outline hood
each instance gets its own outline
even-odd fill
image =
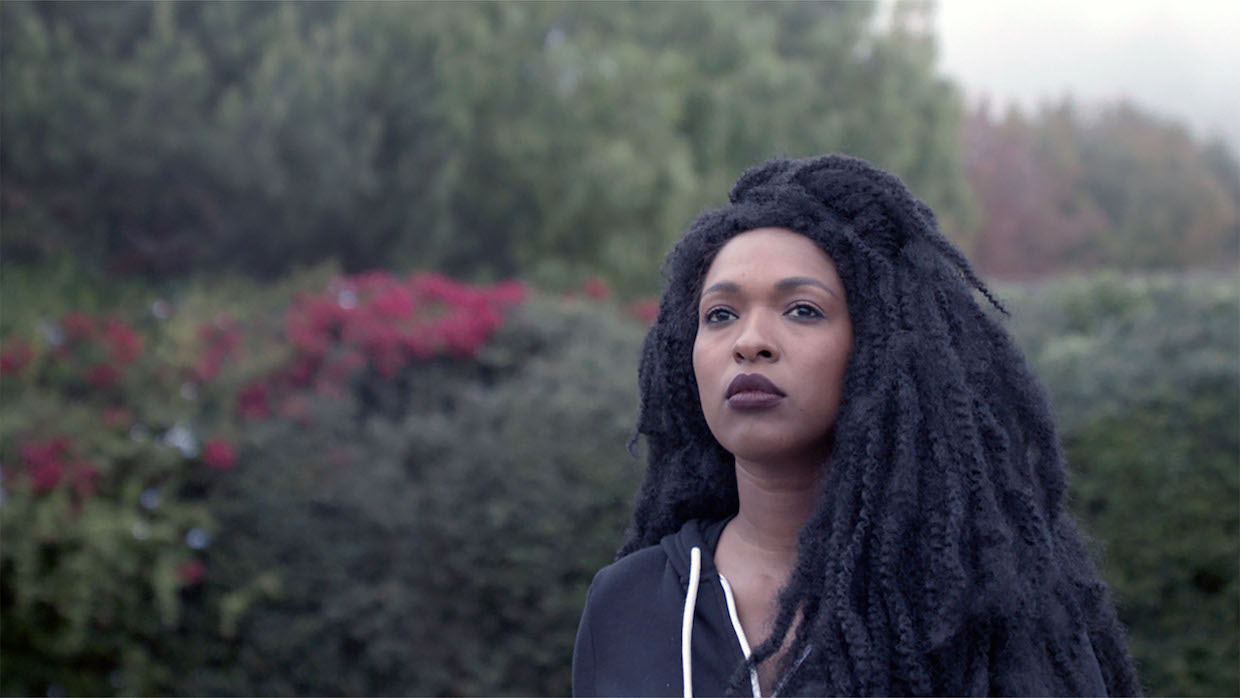
[[[686,522],[678,532],[665,536],[660,543],[671,565],[677,574],[683,588],[688,585],[691,569],[691,548],[698,547],[701,551],[701,567],[700,574],[702,580],[713,579],[718,576],[713,556],[723,529],[732,517],[723,520],[710,522],[696,519]]]

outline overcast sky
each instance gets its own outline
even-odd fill
[[[984,93],[1001,107],[1014,100],[1027,108],[1069,93],[1087,106],[1126,97],[1155,113],[1184,120],[1200,138],[1210,133],[1224,135],[1234,151],[1240,151],[1240,0],[940,0],[936,15],[941,72],[956,79],[965,89],[971,103]]]

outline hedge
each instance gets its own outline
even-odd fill
[[[203,285],[138,305],[43,317],[31,312],[2,339],[0,604],[4,694],[566,694],[573,635],[588,581],[618,545],[642,466],[624,452],[636,409],[635,369],[650,303],[621,307],[597,279],[570,297],[530,292],[515,283],[473,288],[439,276],[341,275],[320,268],[272,287]],[[1240,285],[1237,278],[1127,278],[1104,276],[1001,289],[1014,311],[1011,326],[1053,395],[1073,476],[1072,507],[1094,541],[1150,693],[1190,696],[1237,692],[1240,454]]]

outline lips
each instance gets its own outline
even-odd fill
[[[729,406],[738,409],[764,409],[773,407],[781,402],[785,396],[784,392],[768,379],[760,374],[739,374],[730,384],[726,393],[726,398]]]

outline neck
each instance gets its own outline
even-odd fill
[[[795,562],[797,551],[797,537],[805,522],[813,512],[818,500],[818,491],[823,472],[821,465],[792,468],[784,467],[772,468],[738,458],[736,462],[736,471],[739,505],[738,514],[730,524],[740,541],[755,554],[765,557],[772,563],[790,568]]]

